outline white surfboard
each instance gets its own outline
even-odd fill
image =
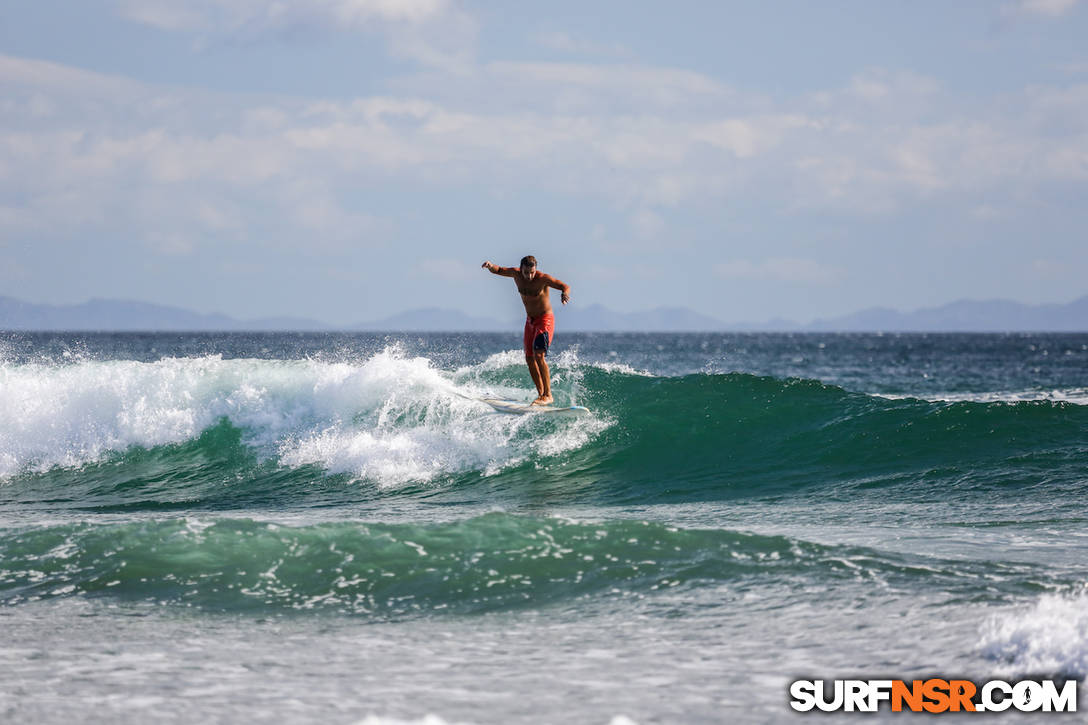
[[[542,414],[565,415],[580,415],[589,413],[589,409],[581,406],[530,405],[524,402],[491,398],[478,398],[479,401],[488,404],[498,412],[512,414]]]

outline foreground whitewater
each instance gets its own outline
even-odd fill
[[[788,682],[801,677],[1049,676],[1081,678],[1088,672],[1088,503],[1088,335],[564,335],[551,365],[557,402],[588,406],[591,416],[500,416],[473,397],[532,398],[521,357],[501,335],[22,335],[0,342],[0,610],[7,639],[0,651],[0,712],[13,721],[120,720],[300,722],[518,722],[789,721]]]

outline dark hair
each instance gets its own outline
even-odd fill
[[[531,255],[527,255],[521,259],[520,264],[521,267],[528,266],[537,267],[537,261],[535,257]]]

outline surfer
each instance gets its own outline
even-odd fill
[[[561,302],[565,305],[570,299],[570,286],[551,276],[537,270],[535,257],[531,255],[522,258],[519,267],[501,267],[486,260],[481,266],[494,274],[514,278],[527,314],[523,338],[525,356],[529,371],[538,392],[538,397],[533,401],[532,405],[546,405],[553,402],[550,387],[550,373],[545,357],[554,333],[554,318],[549,296],[549,287],[561,290]]]

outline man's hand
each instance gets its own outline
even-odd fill
[[[570,298],[570,294],[567,292],[563,292],[561,295],[561,301],[563,305],[565,305],[569,302]]]
[[[481,266],[489,271],[491,271],[494,266],[490,261],[485,261]]]

